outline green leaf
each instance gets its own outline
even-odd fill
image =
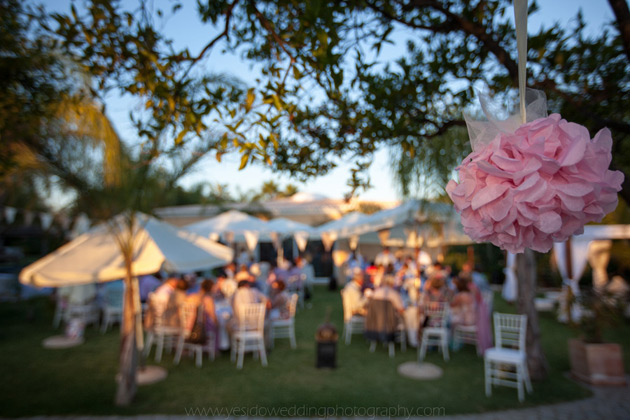
[[[188,130],[182,130],[178,135],[175,140],[175,144],[178,145],[182,144],[184,136],[187,134]]]
[[[282,109],[282,105],[279,98],[277,94],[273,94],[272,97],[273,103],[275,107],[278,111],[281,111]]]
[[[240,165],[239,170],[241,170],[246,167],[247,164],[249,159],[249,155],[247,154],[246,154],[241,157],[241,161]]]
[[[247,96],[245,104],[245,109],[248,113],[250,111],[252,106],[255,99],[255,95],[253,87],[247,90]]]

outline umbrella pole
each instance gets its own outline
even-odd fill
[[[136,373],[138,361],[138,349],[136,337],[136,312],[134,295],[133,278],[131,275],[131,259],[125,255],[125,264],[127,267],[127,274],[125,278],[125,285],[123,313],[123,319],[121,331],[120,364],[119,370],[120,376],[116,393],[115,404],[119,406],[128,406],[134,398],[137,389],[136,378]]]

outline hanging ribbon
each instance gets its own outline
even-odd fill
[[[526,92],[526,79],[527,47],[527,0],[514,0],[514,4],[515,26],[517,39],[518,61],[518,77],[519,91],[520,109],[521,121],[524,125],[527,121],[526,114],[526,104],[525,100]]]

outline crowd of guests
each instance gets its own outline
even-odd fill
[[[160,315],[164,325],[179,325],[180,308],[186,304],[201,308],[200,313],[204,314],[204,321],[207,332],[218,336],[220,326],[225,328],[229,331],[235,328],[238,321],[238,317],[245,304],[262,303],[266,306],[266,318],[270,320],[289,318],[289,310],[290,294],[302,290],[308,300],[313,276],[313,270],[303,257],[298,257],[292,262],[283,259],[278,265],[265,262],[253,262],[238,264],[234,262],[216,270],[211,274],[197,273],[189,273],[182,275],[170,275],[162,283],[157,275],[139,277],[140,300],[147,306],[144,322],[145,329],[152,329],[155,315]],[[220,325],[224,318],[219,319],[219,314],[228,318],[225,325]],[[156,314],[156,308],[163,308],[161,314]],[[191,329],[193,325],[187,325],[186,328]]]
[[[426,325],[423,308],[430,302],[448,302],[450,316],[449,321],[451,327],[476,325],[481,343],[479,345],[482,351],[489,347],[491,342],[489,313],[482,292],[490,289],[486,276],[469,263],[465,263],[458,272],[438,262],[433,262],[427,254],[417,249],[412,256],[397,258],[386,246],[371,263],[367,263],[359,253],[352,252],[346,262],[347,282],[343,290],[345,302],[350,306],[350,313],[365,316],[370,299],[389,300],[403,320],[405,310],[418,311],[418,317],[412,317],[418,321],[417,330],[420,339],[422,328]]]

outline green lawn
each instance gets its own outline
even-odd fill
[[[368,415],[383,407],[402,407],[415,410],[419,407],[437,407],[439,414],[470,413],[551,403],[587,397],[590,392],[564,377],[568,370],[567,339],[576,332],[556,323],[551,315],[544,315],[541,320],[543,343],[550,367],[548,380],[534,383],[534,391],[522,405],[517,402],[516,389],[495,388],[492,398],[485,398],[483,382],[483,363],[470,345],[453,354],[446,364],[436,352],[430,353],[426,360],[443,368],[444,376],[439,380],[423,382],[403,378],[396,373],[397,366],[416,357],[416,349],[409,349],[403,354],[398,348],[394,359],[389,358],[386,349],[380,346],[374,354],[368,351],[369,346],[361,336],[355,335],[350,346],[341,343],[338,348],[338,368],[334,370],[315,369],[315,329],[324,320],[327,306],[332,308],[332,319],[341,331],[342,308],[339,293],[317,288],[312,308],[299,311],[297,317],[298,350],[290,350],[288,340],[278,341],[269,356],[269,366],[265,368],[247,355],[242,371],[237,370],[227,354],[219,355],[213,363],[206,359],[201,369],[196,368],[191,358],[184,358],[179,366],[173,366],[172,355],[166,354],[161,364],[169,373],[167,380],[155,385],[141,387],[132,406],[124,409],[114,407],[112,403],[115,389],[114,377],[117,369],[118,335],[112,330],[103,336],[93,328],[87,328],[85,345],[68,350],[49,350],[41,347],[43,338],[60,333],[51,327],[53,305],[44,298],[25,303],[0,303],[0,353],[3,359],[0,365],[0,416],[55,415],[70,414],[119,415],[159,413],[185,415],[188,409],[257,407],[257,411],[239,414],[266,415],[283,414],[264,410],[301,408],[302,412],[284,411],[285,415],[310,415],[321,415],[325,407],[339,415]],[[626,324],[614,332],[615,339],[625,340],[624,350],[630,349],[630,328]],[[494,306],[501,311],[513,311],[512,307],[499,301]]]

